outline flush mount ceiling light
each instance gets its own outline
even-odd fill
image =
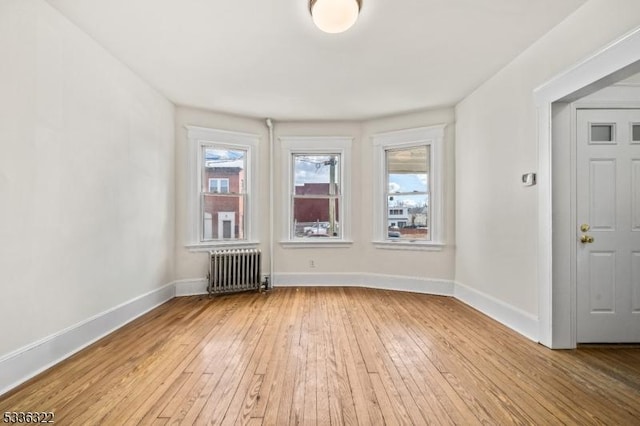
[[[340,33],[345,31],[351,27],[356,21],[362,5],[362,0],[309,0],[309,7],[313,20],[316,26],[323,31],[329,33]]]

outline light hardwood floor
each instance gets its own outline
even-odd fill
[[[263,294],[247,293],[212,298],[202,297],[176,298],[0,398],[0,411],[54,411],[56,424],[228,424],[281,425],[482,424],[586,424],[640,425],[640,348],[582,348],[572,351],[552,351],[529,341],[453,298],[358,288],[287,288]]]

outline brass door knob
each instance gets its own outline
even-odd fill
[[[586,235],[582,235],[580,239],[581,243],[585,244],[589,243],[593,243],[594,242],[594,238],[592,236]]]

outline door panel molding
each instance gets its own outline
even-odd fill
[[[615,159],[591,159],[589,162],[590,173],[589,214],[587,220],[592,230],[614,231],[616,227],[616,186],[617,164]]]
[[[632,207],[631,215],[632,219],[632,231],[639,232],[640,230],[640,159],[631,159],[631,167],[630,167],[632,175],[631,179]]]
[[[632,289],[632,312],[635,314],[640,314],[640,251],[635,251],[631,253],[631,268],[632,282],[634,285]]]
[[[588,286],[586,286],[589,290],[588,296],[591,313],[615,313],[615,285],[615,278],[616,252],[608,251],[606,252],[591,252],[589,255],[590,259],[589,263]]]

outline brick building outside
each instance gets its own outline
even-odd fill
[[[245,183],[245,170],[241,167],[221,167],[216,165],[215,167],[205,167],[203,183],[205,191],[210,194],[205,195],[204,208],[204,240],[229,239],[244,239],[244,195],[239,195]]]
[[[296,236],[302,236],[310,234],[318,235],[326,233],[330,222],[330,200],[325,197],[329,195],[329,183],[306,183],[302,185],[295,186],[295,195],[312,196],[308,198],[296,198],[294,201],[294,218],[296,225]],[[339,222],[339,203],[337,198],[335,201],[335,217],[336,227]],[[337,183],[334,193],[338,191]],[[319,198],[312,198],[315,194]]]

